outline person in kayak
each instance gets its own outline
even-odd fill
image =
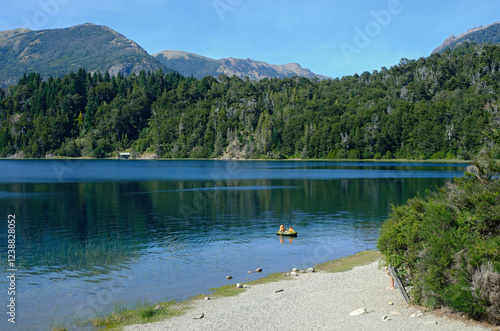
[[[292,226],[290,226],[288,230],[288,232],[294,232],[294,230]]]
[[[282,232],[285,232],[285,228],[283,224],[280,226],[280,230],[278,231]]]

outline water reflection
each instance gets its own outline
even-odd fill
[[[292,244],[294,240],[294,237],[288,236],[279,235],[279,240],[281,244],[284,244],[286,239],[287,243],[288,241],[288,244]]]
[[[393,204],[400,204],[419,193],[424,194],[427,189],[442,185],[456,175],[460,175],[464,167],[451,165],[442,166],[389,164],[308,162],[225,162],[199,161],[145,162],[81,162],[63,177],[50,175],[50,164],[42,161],[16,162],[17,172],[27,174],[17,182],[5,174],[13,163],[0,161],[0,208],[16,216],[16,244],[20,272],[19,299],[23,301],[23,329],[50,328],[51,319],[66,320],[89,317],[94,311],[107,312],[117,302],[131,302],[147,297],[153,302],[185,298],[227,284],[226,275],[231,272],[236,282],[296,267],[304,268],[331,259],[374,248],[380,224],[387,216]],[[274,233],[281,224],[292,225],[300,233],[298,238],[278,236]],[[263,267],[264,273],[257,275],[248,275],[247,271]],[[0,247],[6,247],[7,239],[3,234],[0,238]],[[0,261],[1,269],[6,267],[5,261]]]

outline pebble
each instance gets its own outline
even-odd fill
[[[293,267],[292,272],[297,272],[298,270],[298,268],[294,268]]]
[[[230,280],[230,279],[234,278],[233,277],[229,275],[225,277],[227,278],[226,279]]]
[[[254,273],[254,271],[248,271],[249,274]]]
[[[153,309],[156,311],[160,310],[163,308],[159,305],[155,305],[157,306]]]
[[[245,285],[244,283],[243,288],[250,288],[250,286],[246,284]]]
[[[236,288],[243,288],[243,284],[239,283],[237,283],[236,286]]]
[[[382,321],[388,321],[392,319],[388,316],[383,316]]]
[[[205,297],[205,300],[210,300],[210,297],[206,296],[208,297]]]
[[[424,323],[424,325],[436,325],[439,323],[436,321],[431,321]]]
[[[196,319],[200,319],[204,318],[204,313],[202,313],[198,315],[192,318]]]
[[[423,316],[423,313],[420,311],[419,311],[415,313],[410,315],[412,317],[417,318]]]
[[[262,273],[262,268],[257,268],[255,271],[260,273],[261,271]]]
[[[311,273],[315,272],[315,269],[311,267],[312,268],[308,268],[307,271],[307,272]]]
[[[357,316],[362,315],[368,313],[366,309],[364,308],[360,308],[355,310],[349,313],[349,316]]]
[[[392,302],[388,302],[388,305],[394,305],[394,303]]]
[[[299,274],[297,272],[293,271],[291,273],[290,271],[290,276],[299,276]]]

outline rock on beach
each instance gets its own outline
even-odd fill
[[[418,318],[410,317],[419,310],[406,304],[397,291],[389,290],[390,279],[385,271],[378,268],[378,261],[365,266],[356,267],[351,271],[336,273],[319,272],[302,274],[291,281],[289,277],[283,277],[283,281],[255,285],[236,296],[218,298],[214,300],[196,300],[188,302],[192,307],[186,314],[150,324],[126,326],[123,330],[136,331],[177,330],[205,331],[210,330],[284,330],[292,329],[303,330],[362,330],[379,331],[414,330],[463,331],[492,330],[474,323],[465,323],[459,320],[427,312]],[[197,312],[204,312],[204,318],[193,320]],[[361,308],[362,315],[348,316],[353,312]],[[393,306],[387,303],[393,301]]]

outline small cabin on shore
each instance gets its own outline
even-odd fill
[[[118,159],[129,159],[131,157],[131,153],[119,153]]]

